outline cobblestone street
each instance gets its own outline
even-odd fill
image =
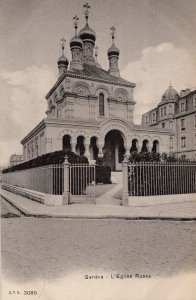
[[[82,272],[90,275],[111,274],[130,274],[149,275],[153,278],[174,276],[184,273],[194,273],[196,269],[196,255],[195,251],[196,245],[196,222],[148,221],[106,220],[96,220],[36,218],[14,218],[2,219],[1,223],[2,227],[2,264],[5,278],[22,285],[33,280],[49,282],[61,281],[64,278],[75,272]]]

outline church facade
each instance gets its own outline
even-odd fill
[[[46,95],[47,107],[46,117],[22,140],[24,161],[30,160],[46,153],[64,149],[73,151],[79,154],[84,154],[89,160],[93,160],[104,155],[112,170],[120,170],[124,155],[129,155],[131,151],[142,151],[169,152],[169,143],[170,139],[173,135],[172,131],[167,128],[154,127],[143,125],[135,125],[133,119],[134,107],[135,103],[133,93],[136,84],[121,78],[118,63],[120,52],[114,43],[115,35],[115,28],[111,27],[112,44],[107,53],[108,57],[109,67],[108,71],[102,69],[97,60],[96,34],[93,29],[89,26],[89,5],[85,4],[85,13],[86,23],[85,27],[78,32],[78,19],[76,15],[74,18],[75,36],[70,40],[70,48],[72,56],[70,64],[64,53],[64,39],[62,39],[62,55],[57,61],[59,72],[59,77],[57,81]]]

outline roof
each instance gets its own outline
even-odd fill
[[[120,77],[116,77],[109,74],[109,72],[101,68],[97,68],[97,66],[88,64],[83,64],[83,69],[81,70],[75,69],[67,71],[66,74],[83,76],[95,79],[105,80],[110,81],[116,83],[128,85],[134,85],[134,86],[136,85]]]
[[[102,82],[107,83],[121,85],[121,86],[134,87],[136,86],[136,84],[128,81],[120,77],[113,76],[109,74],[109,72],[95,65],[92,65],[84,63],[83,65],[83,69],[82,70],[74,69],[66,71],[57,81],[47,94],[46,99],[52,94],[57,87],[63,80],[64,78],[69,77],[77,77],[82,79],[93,80]]]
[[[161,101],[165,102],[174,100],[178,100],[179,99],[179,95],[177,91],[170,85],[166,91],[164,93],[162,97],[162,100]]]

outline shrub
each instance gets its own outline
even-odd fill
[[[175,162],[182,161],[187,162],[191,161],[189,159],[185,159],[182,155],[182,157],[176,157],[175,153],[168,153],[170,154],[165,153],[159,154],[161,153],[149,152],[139,152],[139,154],[137,151],[133,152],[132,152],[129,158],[129,161],[132,162],[169,162]]]
[[[74,164],[82,163],[87,164],[88,164],[88,159],[84,156],[77,155],[77,154],[70,151],[71,152],[66,152],[62,150],[58,151],[57,151],[45,154],[36,158],[25,162],[21,164],[16,165],[3,170],[2,172],[5,173],[28,169],[38,167],[44,166],[52,164],[61,164],[63,163],[65,159],[65,154],[66,156],[67,154],[69,163]]]
[[[132,152],[129,159],[133,164],[129,166],[129,190],[131,194],[136,196],[149,195],[177,194],[182,190],[179,187],[179,183],[183,184],[187,179],[190,175],[190,168],[185,168],[181,162],[191,162],[183,157],[177,158],[174,153],[166,154],[165,152],[161,155],[158,153],[148,152],[142,153]],[[193,188],[191,186],[188,192],[192,192]],[[160,164],[156,164],[156,162],[160,162]]]
[[[139,154],[137,151],[133,152],[132,152],[129,158],[129,161],[132,162],[145,162],[160,161],[160,157],[161,157],[159,153],[151,152],[139,152]]]
[[[111,184],[111,170],[110,166],[108,166],[106,161],[104,157],[102,158],[97,158],[96,163],[96,170],[95,168],[96,174],[96,183]]]

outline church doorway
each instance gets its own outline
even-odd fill
[[[124,158],[125,150],[124,145],[124,141],[121,132],[117,130],[112,130],[108,132],[105,137],[105,144],[103,149],[103,153],[108,165],[110,166],[112,171],[118,171],[122,170],[122,162]]]

